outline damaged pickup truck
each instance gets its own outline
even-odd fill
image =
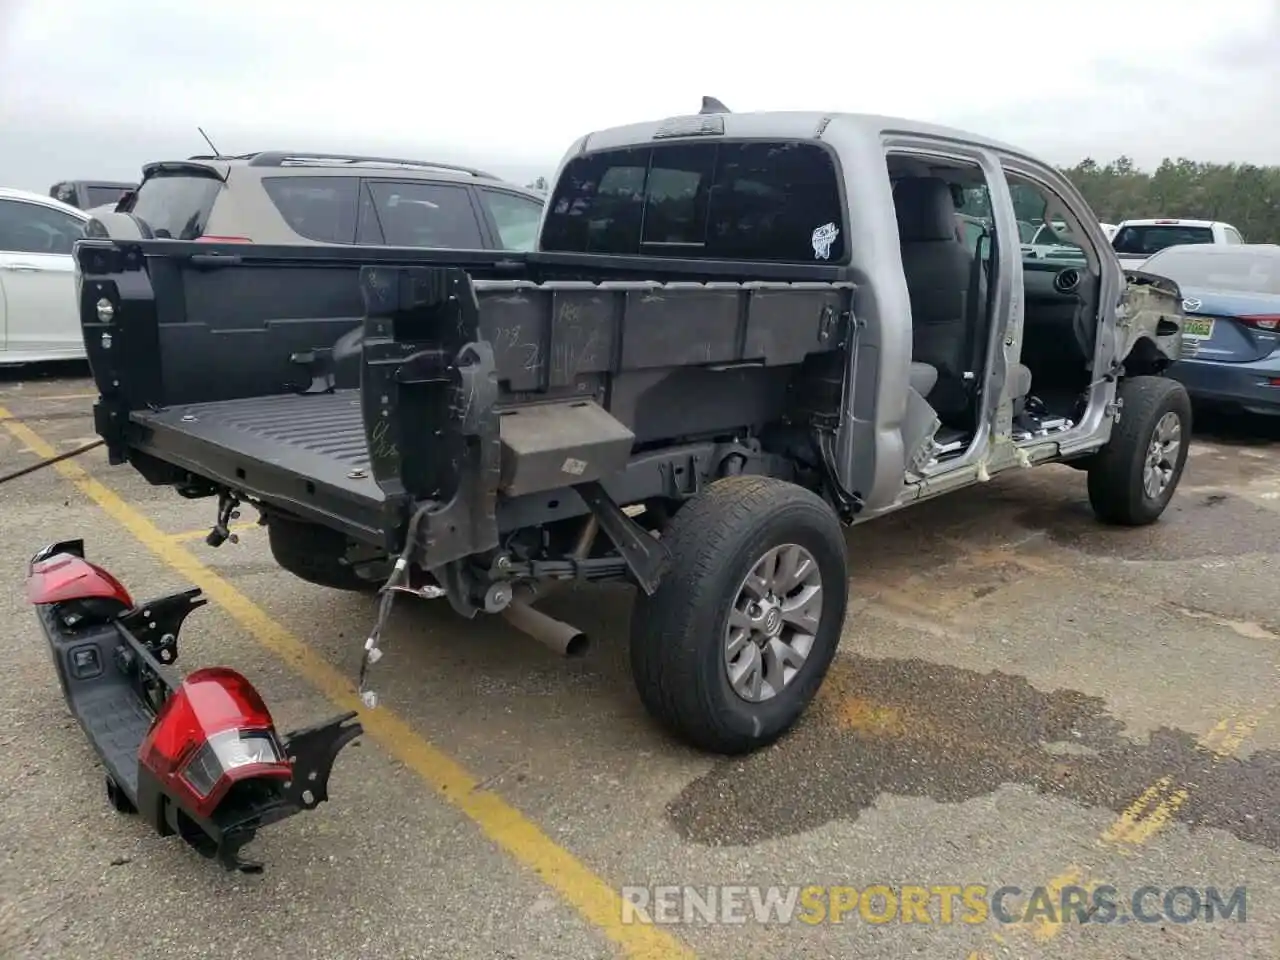
[[[584,638],[530,605],[563,581],[628,580],[638,588],[629,641],[635,683],[646,708],[676,735],[705,750],[737,754],[767,745],[789,728],[809,705],[838,648],[850,588],[844,528],[1015,469],[1064,462],[1086,473],[1088,498],[1101,521],[1129,526],[1156,522],[1175,491],[1187,454],[1192,412],[1184,388],[1162,374],[1180,354],[1181,295],[1172,281],[1122,270],[1087,203],[1061,174],[1017,148],[966,133],[898,119],[816,112],[735,114],[708,100],[700,113],[594,132],[574,142],[561,162],[533,253],[142,240],[82,240],[77,248],[83,333],[97,386],[96,424],[114,463],[129,463],[150,482],[218,502],[210,543],[226,541],[238,509],[256,507],[278,564],[312,584],[383,593],[378,621],[363,651],[361,673],[380,656],[379,632],[393,595],[445,598],[464,617],[499,614],[566,653]],[[1082,254],[1069,265],[1022,257],[1014,199],[1023,211],[1033,202]],[[956,232],[957,214],[989,223],[968,243]],[[430,205],[401,204],[395,216],[429,218]]]

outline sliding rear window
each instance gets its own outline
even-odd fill
[[[557,184],[543,228],[541,248],[550,251],[703,259],[803,263],[839,263],[845,256],[843,205],[836,169],[829,153],[818,144],[792,141],[756,141],[739,143],[676,144],[605,151],[573,159]]]
[[[155,238],[186,240],[195,240],[202,236],[215,201],[222,188],[222,183],[212,172],[202,173],[197,170],[179,168],[174,170],[157,170],[144,179],[127,211],[144,224]]]

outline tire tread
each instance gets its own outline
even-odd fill
[[[1175,409],[1182,417],[1183,443],[1179,456],[1184,465],[1191,436],[1191,404],[1184,387],[1177,381],[1157,376],[1138,376],[1122,381],[1118,392],[1123,401],[1120,420],[1106,446],[1091,458],[1088,470],[1088,489],[1091,506],[1100,520],[1114,525],[1139,526],[1154,522],[1164,510],[1164,503],[1154,512],[1142,497],[1141,479],[1149,434],[1162,409]],[[1181,479],[1180,465],[1174,485]]]
[[[760,528],[754,519],[786,511],[813,515],[819,530],[825,525],[840,541],[840,557],[844,556],[843,536],[838,519],[824,500],[805,488],[770,477],[736,476],[716,480],[677,513],[664,539],[671,555],[654,597],[638,596],[633,615],[631,653],[633,675],[643,703],[656,718],[681,738],[702,749],[723,753],[739,753],[758,748],[786,731],[750,738],[733,729],[717,711],[698,661],[703,641],[693,631],[702,611],[719,606],[717,570]],[[826,672],[826,663],[803,681],[816,689]],[[824,584],[824,589],[846,590],[846,583]]]

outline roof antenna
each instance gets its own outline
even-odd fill
[[[215,158],[221,158],[221,154],[210,138],[201,127],[197,126],[197,130],[212,150]]]
[[[726,114],[731,112],[728,107],[716,98],[707,96],[703,96],[700,114],[716,114],[721,113]]]

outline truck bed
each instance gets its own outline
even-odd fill
[[[85,240],[78,245],[81,324],[100,397],[94,419],[113,463],[131,462],[152,483],[175,485],[188,497],[230,491],[271,510],[292,513],[383,549],[398,550],[410,515],[429,506],[436,529],[425,532],[438,562],[483,551],[504,530],[587,509],[572,490],[597,481],[635,500],[684,495],[724,444],[742,443],[771,425],[805,418],[806,393],[817,389],[826,411],[843,389],[843,332],[851,329],[856,284],[824,266],[614,263],[606,257],[478,252],[202,244],[186,242]]]
[[[231,487],[247,488],[312,513],[317,508],[337,521],[356,522],[352,533],[367,532],[370,539],[381,539],[377,529],[384,495],[371,475],[358,389],[343,389],[330,394],[267,396],[179,405],[160,410],[131,411],[131,420],[145,429],[144,450],[162,451],[166,460]]]

